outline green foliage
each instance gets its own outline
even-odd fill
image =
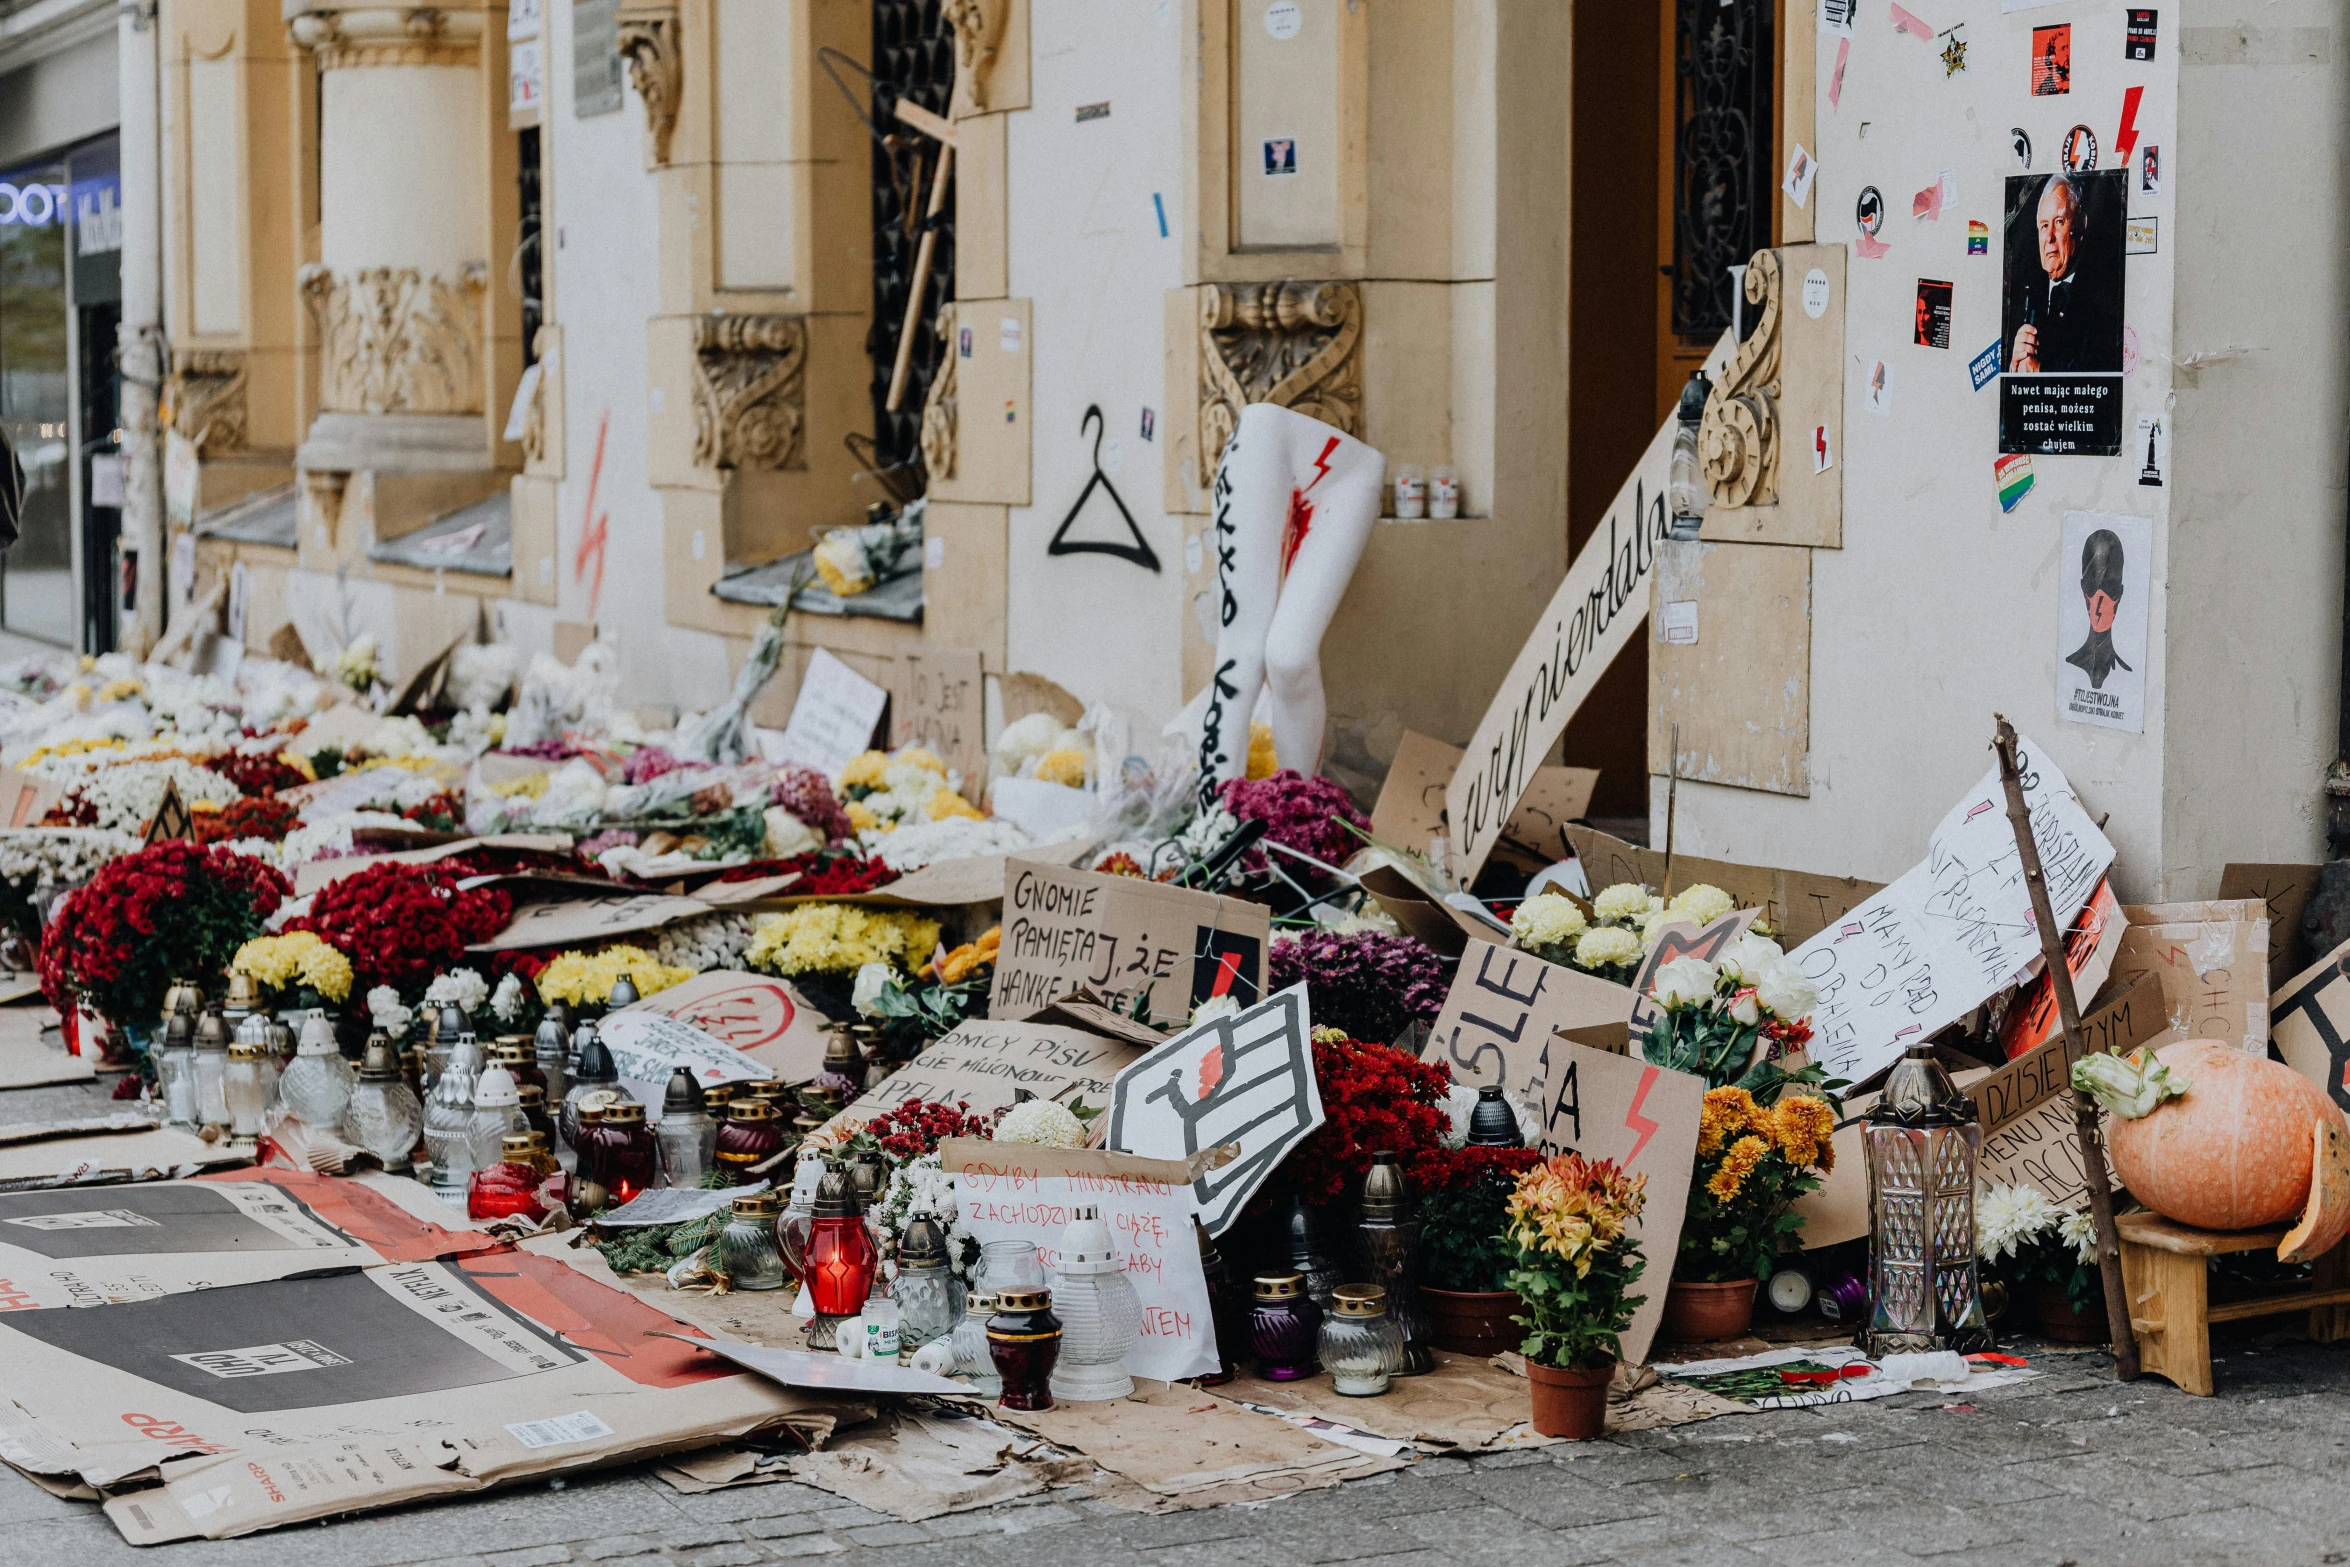
[[[1692,1183],[1673,1276],[1681,1280],[1712,1282],[1769,1277],[1782,1253],[1794,1247],[1803,1220],[1788,1209],[1797,1197],[1819,1187],[1819,1176],[1792,1170],[1775,1152],[1763,1160],[1741,1191],[1728,1202],[1721,1201],[1701,1180]]]
[[[1518,1249],[1505,1237],[1506,1203],[1516,1181],[1513,1175],[1500,1168],[1481,1171],[1465,1189],[1421,1192],[1418,1199],[1422,1241],[1419,1259],[1420,1281],[1431,1287],[1448,1291],[1491,1292],[1509,1288],[1505,1278],[1518,1261]]]
[[[1572,1267],[1540,1252],[1515,1248],[1517,1266],[1506,1276],[1506,1287],[1519,1293],[1526,1311],[1512,1319],[1528,1330],[1519,1348],[1529,1361],[1554,1368],[1596,1367],[1621,1357],[1620,1337],[1647,1296],[1628,1293],[1646,1268],[1637,1242],[1627,1238],[1619,1249],[1596,1254],[1589,1272],[1579,1278]]]
[[[919,978],[910,982],[896,974],[870,1005],[869,1017],[880,1027],[884,1041],[893,1058],[908,1060],[958,1026],[985,1000],[991,981],[988,973],[952,985]]]

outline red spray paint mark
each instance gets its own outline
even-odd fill
[[[591,469],[590,483],[583,509],[583,528],[574,563],[574,581],[590,580],[588,607],[585,619],[592,627],[597,617],[605,562],[609,520],[608,511],[598,510],[598,495],[610,415],[608,407],[601,417]],[[588,580],[588,569],[592,556],[594,577]]]
[[[1660,1123],[1641,1114],[1642,1105],[1659,1076],[1659,1068],[1651,1065],[1645,1069],[1627,1113],[1624,1125],[1638,1134],[1635,1144],[1622,1163],[1627,1170],[1635,1163],[1649,1141],[1660,1128]]]

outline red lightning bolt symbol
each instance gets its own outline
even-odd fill
[[[1634,1164],[1650,1139],[1659,1129],[1659,1122],[1641,1115],[1641,1107],[1659,1075],[1659,1068],[1649,1065],[1642,1076],[1623,1124],[1638,1134],[1637,1141],[1622,1163],[1627,1168]]]
[[[1328,438],[1322,451],[1315,461],[1316,478],[1305,487],[1309,492],[1328,471],[1330,458],[1339,445],[1339,437],[1333,436]]]
[[[2136,118],[2142,97],[2144,87],[2128,87],[2125,92],[2125,99],[2116,141],[2117,158],[2121,163],[2127,164],[2137,140]]]

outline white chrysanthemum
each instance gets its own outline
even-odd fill
[[[1755,982],[1760,1003],[1782,1021],[1798,1022],[1810,1015],[1818,999],[1817,988],[1792,958],[1782,956],[1764,964]]]
[[[489,994],[488,984],[480,973],[470,968],[458,968],[436,977],[429,985],[423,1000],[428,1006],[437,1007],[454,1003],[470,1015],[476,1012]]]
[[[1178,835],[1175,840],[1187,858],[1195,860],[1206,856],[1224,843],[1238,827],[1238,819],[1220,805],[1214,805],[1196,815]]]
[[[997,818],[950,817],[936,821],[913,821],[886,834],[866,832],[859,839],[874,857],[901,875],[938,861],[1001,854],[1031,845],[1029,835],[1013,823]]]
[[[365,998],[373,1027],[389,1035],[395,1043],[404,1037],[414,1017],[414,1011],[402,1003],[397,990],[390,986],[376,986],[368,992]]]
[[[1033,1099],[1018,1103],[1006,1110],[997,1127],[994,1140],[999,1143],[1014,1143],[1068,1149],[1083,1148],[1088,1133],[1079,1118],[1063,1104],[1053,1100]]]
[[[1662,964],[1654,974],[1650,991],[1658,1002],[1668,1008],[1704,1005],[1713,997],[1720,976],[1714,965],[1697,957],[1681,957]]]
[[[119,832],[140,832],[162,804],[167,787],[175,787],[182,804],[191,807],[201,802],[225,805],[243,796],[238,786],[221,775],[177,758],[128,762],[108,767],[78,786],[75,795],[94,806],[97,827]]]
[[[489,1010],[494,1017],[510,1025],[516,1022],[523,1016],[528,998],[524,983],[518,974],[510,972],[502,978],[490,999]]]
[[[1555,948],[1567,945],[1586,931],[1587,923],[1581,911],[1571,899],[1559,894],[1546,892],[1521,903],[1512,918],[1511,926],[1516,945],[1525,948]]]
[[[702,917],[663,928],[654,938],[653,951],[660,963],[701,973],[715,969],[740,967],[756,921],[748,914],[722,913]]]
[[[1735,901],[1720,889],[1709,884],[1699,883],[1689,887],[1676,894],[1666,906],[1667,912],[1678,918],[1686,919],[1701,926],[1730,912],[1736,907]]]
[[[2096,1266],[2099,1260],[2098,1243],[2093,1217],[2088,1210],[2066,1210],[2057,1221],[2059,1240],[2073,1247],[2076,1260],[2082,1266]]]
[[[39,900],[60,887],[70,887],[90,879],[107,861],[139,850],[142,841],[133,834],[95,829],[36,828],[0,831],[0,878],[21,894]]]
[[[1612,923],[1621,923],[1635,920],[1650,909],[1650,897],[1644,887],[1629,883],[1617,883],[1602,890],[1593,901],[1594,912],[1600,920]]]
[[[1576,941],[1573,962],[1579,967],[1593,970],[1638,963],[1643,954],[1641,939],[1631,931],[1611,926],[1603,926],[1588,931]]]
[[[2036,1188],[2023,1183],[2003,1183],[1979,1188],[1976,1200],[1976,1229],[1978,1257],[1986,1262],[2016,1256],[2058,1220],[2056,1207]]]
[[[972,1279],[980,1253],[978,1242],[961,1217],[953,1178],[944,1171],[939,1153],[923,1155],[893,1171],[870,1215],[885,1253],[884,1273],[893,1280],[897,1275],[896,1255],[898,1239],[914,1218],[926,1214],[939,1221],[947,1232],[949,1266],[954,1274],[968,1283]]]

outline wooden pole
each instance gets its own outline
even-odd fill
[[[899,411],[907,385],[916,332],[922,317],[922,308],[936,243],[936,222],[943,208],[954,155],[953,143],[941,143],[933,177],[905,315],[885,407],[892,413]]]
[[[1678,722],[1671,725],[1670,742],[1671,753],[1668,759],[1668,805],[1665,841],[1665,865],[1663,895],[1668,900],[1673,896],[1675,819],[1677,802],[1678,744]]]
[[[2044,958],[2058,1006],[2067,1067],[2085,1052],[2077,1001],[2064,951],[2063,933],[2057,928],[2029,818],[2020,771],[2017,734],[2003,715],[1996,714],[1995,747],[2010,820],[2030,895]],[[2091,1095],[2075,1087],[2072,1091],[2076,1135],[2097,1240],[2099,1267],[2118,1380],[2138,1380],[2140,1365],[2121,1264],[2109,1177],[2099,1133],[2099,1107]]]

